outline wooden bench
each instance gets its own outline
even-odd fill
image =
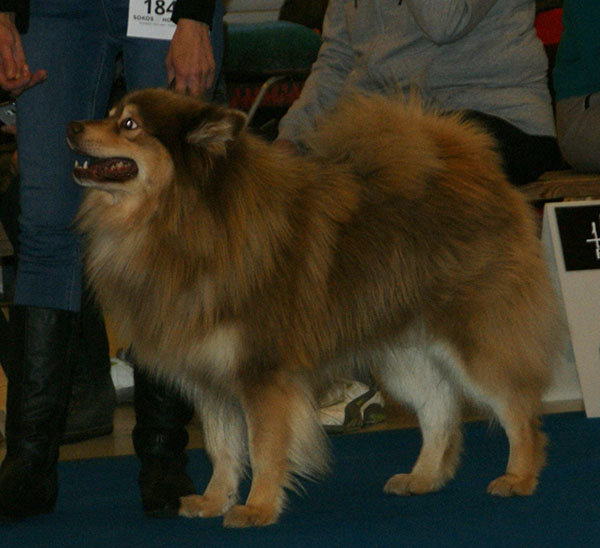
[[[591,198],[600,198],[600,173],[582,173],[571,170],[563,170],[559,171],[552,171],[544,173],[538,180],[520,187],[520,189],[529,201],[534,204],[550,201],[575,200],[579,200]]]

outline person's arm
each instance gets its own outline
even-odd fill
[[[463,37],[476,27],[498,0],[404,0],[412,15],[423,32],[434,42],[440,44],[452,42]]]
[[[323,34],[323,43],[319,51],[318,57],[312,68],[299,97],[292,105],[279,124],[279,133],[278,140],[296,143],[303,132],[314,125],[315,120],[325,111],[333,106],[337,101],[341,93],[344,82],[354,65],[354,55],[347,30],[344,9],[344,0],[331,0],[325,15]]]
[[[172,17],[172,21],[177,24],[181,18],[203,22],[211,28],[215,5],[215,0],[177,0],[174,9]]]
[[[27,89],[36,85],[46,79],[46,71],[41,69],[32,74],[29,68],[22,46],[20,35],[15,24],[15,11],[0,11],[0,87],[14,95],[18,95]],[[11,2],[3,2],[0,6],[0,8],[10,8]]]
[[[16,12],[26,7],[27,1],[21,0],[0,0],[0,12]]]
[[[175,90],[193,95],[200,95],[212,86],[215,78],[215,62],[210,39],[210,30],[214,13],[215,0],[178,0],[175,6],[172,19],[177,25],[165,62],[168,80]]]

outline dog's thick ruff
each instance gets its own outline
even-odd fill
[[[102,306],[117,322],[145,370],[180,389],[194,403],[202,421],[206,450],[213,464],[213,475],[203,494],[183,497],[180,514],[191,517],[224,516],[225,526],[240,527],[275,523],[285,505],[286,489],[294,487],[299,477],[317,477],[327,470],[327,444],[315,410],[315,391],[332,378],[353,375],[349,366],[370,367],[386,392],[416,409],[423,435],[422,450],[411,472],[391,476],[384,489],[400,495],[432,492],[454,477],[461,451],[460,408],[465,395],[493,413],[507,433],[510,450],[505,474],[488,484],[493,495],[532,494],[546,455],[538,421],[542,394],[550,382],[552,365],[560,349],[562,329],[556,298],[545,264],[533,214],[522,195],[506,181],[492,137],[457,113],[441,116],[412,100],[356,96],[344,99],[307,139],[308,154],[297,157],[246,132],[244,114],[163,90],[147,90],[126,96],[106,120],[71,123],[67,137],[73,149],[93,159],[74,168],[74,179],[88,188],[77,221],[86,238],[86,272]],[[249,463],[253,479],[247,501],[239,505],[239,483]]]

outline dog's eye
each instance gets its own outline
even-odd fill
[[[139,127],[137,123],[134,119],[130,118],[126,118],[121,124],[124,129],[130,130],[134,130],[138,128]]]

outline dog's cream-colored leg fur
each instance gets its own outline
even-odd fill
[[[425,350],[414,347],[388,353],[387,364],[381,372],[381,381],[391,396],[410,405],[417,413],[423,439],[422,447],[418,458],[410,473],[396,474],[389,479],[384,488],[384,492],[399,495],[422,494],[438,490],[450,479],[454,476],[459,460],[462,443],[462,434],[460,428],[460,409],[454,385],[443,376]]]
[[[428,347],[397,348],[388,352],[386,362],[380,373],[382,383],[392,396],[412,406],[417,413],[424,443],[418,458],[410,474],[398,474],[389,479],[384,488],[384,492],[403,495],[427,493],[439,489],[454,476],[460,457],[461,443],[459,394],[463,393],[493,412],[505,430],[509,442],[510,450],[506,473],[489,484],[488,493],[501,496],[530,495],[536,488],[540,471],[545,462],[546,437],[539,429],[538,418],[540,395],[535,387],[526,387],[506,377],[498,384],[475,379],[448,345],[438,343]],[[492,364],[492,360],[503,358],[487,353],[479,365],[471,363],[471,371],[484,371],[486,367],[502,372],[501,366]],[[515,369],[519,370],[518,358],[514,357]],[[532,369],[523,363],[522,371]]]
[[[210,482],[202,495],[191,495],[181,498],[181,504],[179,514],[186,517],[212,517],[224,515],[237,500],[239,482],[244,470],[246,462],[246,427],[241,410],[234,405],[225,405],[221,399],[212,397],[208,391],[196,407],[202,420],[205,447],[213,465],[213,472]]]

